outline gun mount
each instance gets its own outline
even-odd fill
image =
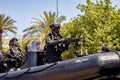
[[[78,52],[78,46],[80,45],[79,42],[83,42],[83,39],[81,38],[67,38],[64,40],[70,43],[73,43],[74,45],[74,52],[77,57],[79,57]]]

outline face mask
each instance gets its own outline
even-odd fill
[[[60,28],[59,30],[59,28],[55,28],[51,30],[53,31],[51,32],[59,33]]]

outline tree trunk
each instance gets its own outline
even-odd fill
[[[2,51],[2,34],[0,34],[0,51]]]

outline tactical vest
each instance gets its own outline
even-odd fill
[[[65,49],[66,46],[65,43],[61,42],[62,43],[58,43],[55,45],[49,47],[45,46],[47,47],[47,51],[50,52],[50,51],[55,52],[61,52],[65,51],[66,47]],[[50,36],[50,40],[56,40],[57,43],[57,39],[58,40],[60,39],[63,38],[60,34],[56,37],[52,34],[47,35]]]

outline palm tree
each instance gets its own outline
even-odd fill
[[[17,22],[12,19],[10,18],[12,17],[6,16],[4,15],[6,14],[0,14],[0,52],[2,49],[2,35],[4,32],[7,36],[7,32],[17,33],[16,32],[15,30],[18,28],[13,25],[14,22]]]
[[[23,37],[24,38],[25,38],[28,37],[26,38],[33,36],[34,35],[38,35],[36,36],[37,38],[37,39],[41,40],[39,41],[43,43],[42,46],[43,44],[42,48],[44,45],[45,36],[50,32],[50,27],[49,26],[54,23],[56,23],[56,22],[60,24],[67,19],[66,18],[65,16],[60,16],[57,20],[57,16],[55,12],[51,13],[53,12],[46,13],[48,12],[44,11],[44,16],[40,15],[40,18],[42,19],[36,18],[32,18],[36,21],[31,22],[35,24],[25,29],[23,32],[26,32]]]

